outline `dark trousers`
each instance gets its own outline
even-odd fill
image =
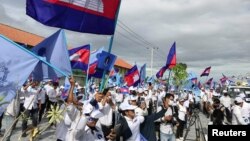
[[[3,112],[2,115],[0,117],[0,130],[2,126],[2,121],[4,114]]]
[[[185,123],[186,122],[179,119],[178,120],[179,126],[177,126],[176,137],[177,138],[183,137],[183,132]]]
[[[42,104],[41,105],[41,109],[39,111],[39,122],[41,122],[42,117],[44,113],[46,107],[46,103]]]
[[[30,110],[26,110],[24,113],[25,118],[23,119],[22,126],[22,131],[25,131],[27,128],[28,117],[29,119],[30,115],[32,120],[32,124],[34,127],[38,127],[37,126],[38,121],[37,123],[38,117],[38,109],[33,109],[33,108]]]
[[[109,140],[105,137],[108,136],[110,134],[112,127],[113,126],[109,126],[101,125],[102,130],[104,135],[105,140]]]

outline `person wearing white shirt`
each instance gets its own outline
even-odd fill
[[[220,99],[220,103],[225,107],[230,109],[231,105],[232,105],[231,100],[231,99],[228,95],[227,91],[225,90],[223,90],[223,95]]]
[[[108,136],[109,132],[110,134],[112,128],[114,127],[112,126],[113,120],[113,110],[115,110],[115,106],[112,100],[111,93],[108,91],[103,99],[99,104],[103,105],[98,107],[101,107],[100,110],[104,115],[101,117],[100,117],[99,121],[101,125],[101,128],[104,134],[105,139],[107,140],[106,136]]]
[[[144,117],[142,116],[136,116],[134,111],[136,107],[137,106],[131,105],[127,102],[122,102],[120,106],[120,110],[121,110],[124,117],[120,118],[120,121],[117,123],[122,125],[120,127],[119,129],[117,137],[120,138],[122,136],[124,141],[140,141],[141,139],[140,128],[140,124],[143,123],[144,119]]]
[[[50,107],[50,105],[56,106],[57,104],[57,99],[60,95],[59,96],[60,92],[59,94],[58,84],[59,83],[55,82],[53,84],[53,89],[49,89],[49,91],[47,93],[49,101],[48,102],[48,107]]]
[[[161,141],[175,141],[175,138],[173,126],[172,122],[173,118],[173,112],[172,107],[168,107],[166,112],[165,113],[164,117],[161,118],[160,131],[160,137]],[[165,102],[168,102],[168,105],[171,106],[173,105],[174,96],[171,94],[166,94],[165,98]]]
[[[23,133],[22,136],[25,137],[26,135],[25,131],[27,128],[28,117],[31,116],[32,120],[32,123],[35,128],[37,126],[38,114],[38,107],[40,110],[41,106],[41,99],[39,95],[38,96],[39,90],[37,87],[39,83],[35,81],[29,84],[23,89],[25,94],[26,94],[25,97],[24,105],[25,111],[24,113],[25,117],[22,123],[22,129]]]
[[[92,105],[91,106],[91,102],[86,105],[84,105],[83,110],[78,106],[78,102],[75,100],[73,92],[75,86],[75,82],[73,76],[69,79],[71,86],[69,91],[69,95],[67,101],[66,113],[64,119],[65,124],[68,128],[65,139],[65,141],[105,141],[104,136],[102,130],[95,124],[97,123],[99,118],[103,116],[103,114],[96,108]],[[115,137],[113,130],[110,133],[107,138],[113,140]],[[95,100],[98,102],[99,100],[100,99]]]
[[[176,141],[183,140],[183,134],[184,126],[186,122],[185,121],[187,113],[187,110],[185,106],[184,107],[184,103],[185,99],[184,98],[180,98],[178,108],[178,115],[177,122],[178,120],[176,135]]]
[[[250,103],[248,103],[245,101],[245,97],[246,97],[244,93],[240,93],[239,95],[243,100],[243,105],[241,109],[241,113],[243,118],[246,123],[247,121],[247,124],[250,124]]]
[[[42,83],[39,89],[38,94],[40,98],[41,102],[41,109],[39,109],[39,122],[41,122],[42,118],[43,115],[46,107],[46,91],[44,87],[44,83],[43,85]]]
[[[247,123],[245,122],[241,113],[241,109],[243,105],[243,101],[241,97],[236,97],[235,100],[235,105],[233,106],[232,113],[232,125],[247,125]]]

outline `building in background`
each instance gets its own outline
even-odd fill
[[[4,35],[5,36],[19,44],[29,49],[36,45],[42,41],[43,41],[44,37],[19,29],[3,24],[0,23],[0,34]],[[124,60],[118,57],[115,63],[115,68],[118,68],[121,75],[122,77],[127,71],[127,70],[131,68],[132,66]],[[81,82],[79,83],[83,84],[85,80],[86,74],[81,73],[81,71],[77,70],[73,70],[74,76],[76,77],[76,81]]]

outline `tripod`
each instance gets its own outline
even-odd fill
[[[201,131],[203,135],[203,141],[206,141],[205,136],[203,131],[202,126],[199,115],[199,109],[194,109],[194,112],[190,118],[188,127],[185,134],[184,139],[185,140],[183,141],[188,140],[187,137],[188,134],[190,130],[191,126],[195,125],[195,129],[196,139],[194,140],[198,141],[202,141],[201,136]]]

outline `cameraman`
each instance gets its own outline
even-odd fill
[[[161,120],[160,129],[160,137],[161,141],[175,141],[175,136],[173,131],[174,131],[173,117],[173,113],[172,106],[174,102],[173,103],[174,97],[174,95],[167,93],[165,97],[164,103],[165,102],[167,102],[169,106],[166,111],[164,116],[159,120]]]

